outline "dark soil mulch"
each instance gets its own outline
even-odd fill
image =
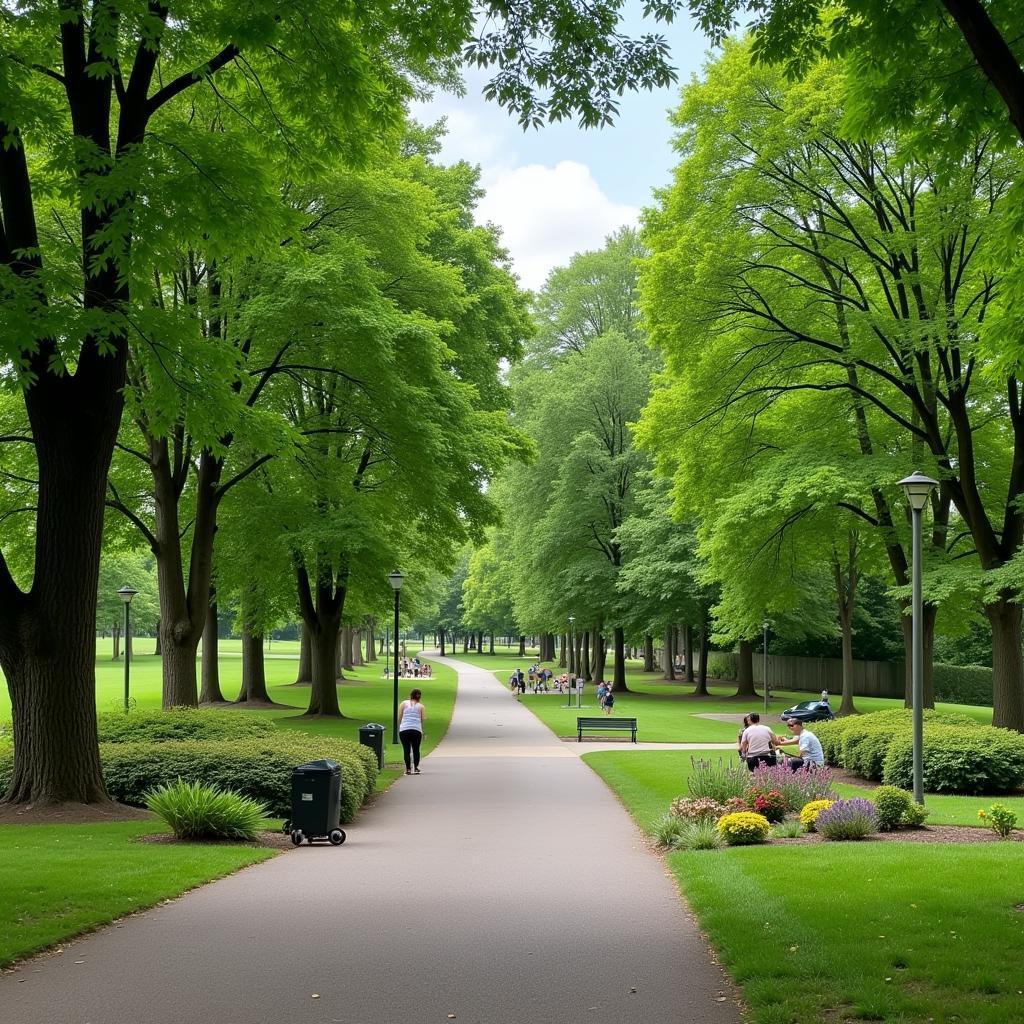
[[[35,825],[44,824],[87,824],[152,819],[153,815],[147,810],[109,801],[94,804],[70,803],[35,805],[0,805],[0,824],[8,825],[17,824]]]
[[[291,841],[290,836],[278,831],[266,831],[259,834],[254,841],[246,841],[223,839],[206,839],[180,840],[169,833],[162,833],[140,836],[138,842],[166,845],[244,845],[281,850],[290,850],[295,848]]]
[[[930,843],[980,843],[1001,841],[1000,837],[990,829],[977,827],[948,825],[934,825],[917,828],[905,828],[890,832],[877,833],[858,841],[867,843],[892,841],[899,842]],[[768,842],[772,845],[794,845],[826,842],[822,836],[816,833],[812,833],[793,838],[784,838],[772,836]],[[1024,842],[1024,830],[1016,830],[1011,836],[1009,841]]]

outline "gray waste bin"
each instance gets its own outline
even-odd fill
[[[385,726],[378,723],[370,723],[359,728],[359,743],[373,750],[377,759],[378,769],[382,771],[384,764],[384,742]]]
[[[333,845],[339,845],[345,841],[345,831],[339,828],[340,815],[341,773],[340,766],[335,762],[324,759],[305,764],[294,769],[292,776],[292,788],[291,817],[284,829],[290,831],[293,844],[300,845],[304,838],[311,844],[316,838],[328,838]]]

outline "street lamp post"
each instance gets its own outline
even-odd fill
[[[118,594],[124,604],[124,703],[125,714],[129,712],[130,676],[130,643],[129,639],[130,623],[130,603],[138,591],[131,587],[126,585],[118,590]]]
[[[769,695],[768,672],[768,636],[770,624],[767,619],[763,623],[763,680],[764,702],[764,711],[766,720],[769,712]]]
[[[570,647],[569,662],[574,666],[572,673],[578,691],[578,673],[579,667],[576,663],[574,639],[574,628],[575,616],[571,614],[568,618],[569,628],[569,643]],[[567,695],[567,703],[566,707],[572,708],[572,695],[570,691]]]
[[[403,574],[397,569],[388,576],[388,580],[394,591],[394,657],[393,670],[394,674],[393,683],[393,716],[392,743],[396,745],[399,741],[398,732],[398,713],[399,699],[398,690],[399,668],[399,629],[400,593],[404,580]]]
[[[915,802],[924,804],[923,777],[923,654],[921,565],[922,553],[922,512],[937,481],[915,471],[912,475],[900,481],[912,510],[912,702],[913,728],[913,794]]]

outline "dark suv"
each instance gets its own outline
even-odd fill
[[[802,722],[808,722],[832,720],[835,716],[828,702],[817,700],[809,700],[797,704],[783,712],[781,716],[783,720],[790,718],[796,719]]]

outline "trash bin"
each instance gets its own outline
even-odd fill
[[[311,845],[318,838],[328,838],[332,845],[339,845],[345,841],[345,832],[339,827],[340,815],[341,773],[339,765],[335,762],[324,759],[305,764],[294,769],[292,775],[291,819],[285,824],[285,832],[290,831],[293,844],[299,846],[305,838]]]
[[[372,749],[376,756],[379,770],[383,770],[384,762],[384,740],[385,726],[378,723],[370,723],[359,728],[359,743]]]

